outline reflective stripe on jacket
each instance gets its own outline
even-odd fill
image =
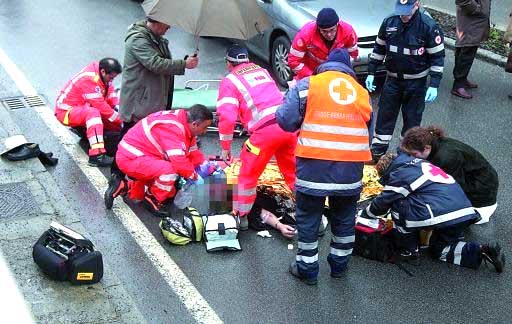
[[[355,59],[358,57],[357,36],[352,26],[346,22],[340,21],[338,25],[337,33],[331,48],[327,48],[324,40],[318,31],[317,26],[315,21],[311,21],[302,27],[293,40],[288,57],[288,64],[296,75],[297,79],[301,79],[308,76],[312,75],[316,68],[327,59],[329,52],[336,48],[346,48],[349,52],[351,57]]]
[[[359,195],[362,188],[363,162],[347,162],[335,161],[326,156],[325,160],[297,157],[296,169],[297,181],[296,179],[295,189],[300,192],[315,196],[348,196]],[[290,132],[294,132],[301,129],[303,121],[304,121],[309,99],[312,94],[310,90],[310,76],[299,81],[296,86],[290,89],[287,94],[284,102],[278,109],[276,113],[276,121],[283,130]],[[349,76],[355,77],[354,71],[349,67],[344,64],[337,62],[325,62],[317,68],[317,73],[321,73],[329,71],[336,71]],[[369,106],[369,97],[367,105]]]
[[[424,78],[430,75],[430,86],[438,88],[444,71],[444,59],[445,55],[443,33],[441,29],[435,21],[424,13],[417,11],[408,23],[404,24],[401,20],[400,16],[394,15],[385,18],[380,27],[368,67],[368,74],[375,74],[378,65],[384,63],[390,77],[401,79],[417,79]]]
[[[362,162],[371,160],[371,154],[369,148],[369,137],[367,123],[370,119],[372,109],[370,105],[368,92],[349,75],[336,71],[329,71],[310,77],[308,96],[305,117],[300,130],[295,156],[322,160]]]
[[[111,82],[106,87],[100,77],[99,62],[93,62],[84,68],[70,80],[66,84],[58,96],[56,104],[56,109],[65,110],[69,110],[73,107],[84,106],[88,105],[99,110],[102,115],[110,116],[109,120],[112,122],[119,119],[117,112],[113,109],[119,102],[118,97]]]
[[[171,162],[175,168],[176,173],[186,178],[190,177],[194,172],[194,168],[199,165],[204,161],[204,157],[197,146],[196,137],[191,134],[187,122],[186,110],[174,110],[172,111],[162,111],[154,113],[143,119],[130,129],[123,138],[118,148],[118,154],[128,157],[136,158],[145,155],[151,155]]]
[[[411,157],[402,152],[390,165],[381,179],[385,186],[383,192],[373,200],[371,205],[367,209],[370,216],[377,216],[385,214],[391,208],[393,218],[402,227],[419,229],[433,227],[444,227],[479,218],[472,207],[470,202],[457,182],[440,168],[435,166],[427,161]]]
[[[234,126],[239,117],[244,126],[251,132],[258,128],[265,123],[275,118],[275,112],[280,104],[282,103],[283,97],[278,87],[267,70],[253,63],[244,63],[236,66],[221,82],[219,89],[217,104],[217,113],[219,117],[219,135],[222,148],[228,150],[230,147],[233,136]]]

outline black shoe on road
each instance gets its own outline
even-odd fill
[[[117,174],[112,174],[110,178],[108,183],[108,187],[104,194],[104,200],[106,209],[111,209],[113,205],[114,199],[119,196],[125,196],[128,191],[128,187],[125,179],[121,176]]]
[[[167,217],[171,216],[173,211],[175,209],[173,205],[173,200],[168,200],[163,203],[159,202],[151,193],[147,192],[145,195],[143,202],[143,206],[155,216],[160,217]]]
[[[485,244],[481,246],[481,252],[482,258],[486,263],[488,262],[492,264],[497,272],[500,273],[502,272],[505,265],[505,255],[501,252],[501,248],[499,244],[497,243],[493,246],[488,245],[490,244]]]
[[[110,166],[113,162],[113,158],[108,156],[105,154],[100,154],[98,155],[90,156],[88,161],[88,165],[90,166],[97,167],[106,167]]]
[[[294,276],[304,282],[308,285],[316,285],[317,283],[317,279],[315,278],[306,278],[302,277],[298,271],[298,269],[296,261],[292,261],[289,268],[289,272]]]

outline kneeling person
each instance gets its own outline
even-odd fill
[[[213,115],[205,106],[197,104],[186,110],[161,111],[152,114],[140,121],[128,131],[120,142],[116,156],[116,161],[120,169],[130,180],[126,180],[113,177],[105,194],[105,203],[107,208],[111,208],[114,198],[120,195],[128,194],[128,198],[135,200],[145,199],[153,211],[159,214],[163,206],[176,195],[175,181],[180,177],[193,181],[198,180],[198,174],[195,170],[206,160],[197,145],[196,137],[205,133],[208,126],[212,123]],[[147,193],[144,186],[148,186]]]
[[[86,135],[90,145],[89,154],[89,165],[98,167],[102,167],[110,165],[113,159],[107,156],[103,136],[104,129],[108,130],[119,131],[121,128],[122,122],[115,109],[119,101],[112,83],[115,77],[122,72],[122,68],[120,64],[116,59],[110,58],[104,58],[98,62],[94,62],[85,67],[68,82],[61,92],[57,99],[55,110],[55,116],[63,125],[73,127],[86,127]]]
[[[364,217],[374,218],[387,213],[390,209],[394,224],[393,233],[396,247],[400,250],[401,256],[418,256],[419,238],[419,231],[423,229],[433,229],[429,244],[433,257],[443,261],[475,269],[479,267],[483,259],[493,264],[497,272],[502,272],[504,264],[504,257],[498,244],[494,246],[472,242],[463,241],[464,231],[467,227],[480,219],[460,186],[453,178],[438,167],[424,160],[415,158],[403,153],[399,155],[387,152],[379,161],[376,168],[381,178],[381,183],[385,186],[383,192],[375,198],[363,213]]]

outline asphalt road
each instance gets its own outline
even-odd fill
[[[134,211],[179,266],[221,319],[228,323],[297,322],[351,322],[372,323],[381,322],[426,323],[469,322],[501,323],[509,321],[512,310],[512,272],[507,269],[499,276],[486,266],[477,271],[451,266],[424,258],[419,267],[407,266],[415,277],[410,277],[396,266],[353,257],[346,275],[338,280],[330,278],[326,261],[329,239],[327,235],[320,242],[320,279],[317,287],[308,287],[287,274],[287,267],[294,254],[287,247],[289,243],[274,232],[272,239],[262,239],[250,231],[241,234],[242,251],[231,253],[206,253],[203,245],[195,244],[179,247],[168,245],[160,235],[157,224],[159,220],[135,205]],[[123,58],[123,35],[128,25],[143,16],[142,10],[133,2],[126,0],[90,0],[86,1],[42,0],[36,2],[25,0],[3,0],[0,10],[0,46],[21,69],[40,94],[46,97],[52,107],[59,90],[71,76],[90,61],[106,56]],[[103,208],[103,200],[34,111],[26,110],[15,113],[15,119],[29,138],[38,142],[44,150],[53,151],[60,159],[59,165],[51,172],[68,199],[72,202],[88,231],[129,292],[134,296],[139,308],[149,322],[189,322],[193,320],[174,293],[163,282],[161,277],[117,219]],[[423,124],[439,124],[446,128],[449,135],[469,143],[482,152],[496,168],[500,176],[499,206],[492,224],[473,230],[470,235],[486,240],[498,239],[509,254],[512,249],[511,236],[512,224],[507,220],[512,211],[510,188],[512,184],[510,143],[512,118],[512,103],[505,95],[512,92],[512,78],[499,67],[476,61],[470,77],[480,85],[473,100],[467,101],[449,95],[454,54],[448,50],[445,73],[438,100],[427,106]],[[200,69],[187,72],[186,77],[177,78],[177,87],[182,87],[186,79],[218,79],[224,74],[224,52],[228,42],[217,39],[200,39]],[[173,54],[180,58],[194,49],[194,38],[174,29],[168,33]],[[215,136],[206,136],[202,141],[202,147],[206,154],[217,154],[220,150]],[[13,84],[4,84],[2,98],[20,94]],[[0,82],[8,82],[1,72]],[[235,153],[242,142],[237,139]]]

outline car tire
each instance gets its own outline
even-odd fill
[[[271,67],[274,75],[278,84],[283,87],[287,87],[287,82],[291,80],[293,75],[291,70],[287,62],[291,43],[287,36],[279,36],[273,41],[271,55]]]

